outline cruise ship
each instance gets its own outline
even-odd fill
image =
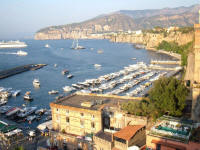
[[[6,42],[2,41],[0,43],[0,48],[20,48],[27,47],[27,44],[25,42],[17,41],[10,41]]]

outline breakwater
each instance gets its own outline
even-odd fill
[[[0,79],[7,78],[7,77],[15,75],[26,71],[32,70],[36,70],[41,68],[47,65],[45,64],[27,64],[29,65],[25,65],[13,68],[6,70],[0,71]]]

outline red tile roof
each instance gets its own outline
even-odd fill
[[[135,125],[133,126],[128,126],[115,133],[114,132],[114,136],[125,140],[129,140],[135,135],[137,131],[144,127],[144,125]]]
[[[186,150],[186,147],[179,145],[168,142],[164,142],[156,140],[152,140],[151,142],[155,144],[161,144],[161,145],[166,147],[175,149]]]

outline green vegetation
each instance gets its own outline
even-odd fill
[[[187,33],[193,32],[194,31],[194,27],[180,27],[178,31],[179,31],[184,34]]]
[[[172,116],[181,116],[183,110],[185,106],[185,99],[188,94],[188,90],[182,82],[182,81],[172,77],[168,78],[164,77],[160,79],[156,81],[155,81],[154,85],[149,92],[149,97],[148,95],[149,100],[144,100],[140,102],[135,102],[131,101],[122,105],[122,109],[128,111],[128,113],[135,115],[144,116],[145,116],[156,119],[156,118],[160,117],[165,114]]]
[[[16,150],[23,150],[25,149],[21,146],[16,148],[14,149]]]
[[[187,57],[190,50],[192,49],[193,45],[193,41],[188,43],[184,45],[180,45],[179,47],[178,43],[174,42],[172,42],[162,41],[158,46],[157,48],[158,50],[161,49],[168,51],[170,51],[176,53],[181,54],[182,60],[181,59],[182,64],[181,62],[182,66],[188,65],[187,64]]]

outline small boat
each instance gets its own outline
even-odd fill
[[[39,109],[35,111],[35,114],[38,115],[42,115],[48,110],[41,108],[43,109]]]
[[[100,68],[102,66],[99,64],[94,64],[95,69],[96,68]]]
[[[57,64],[54,64],[54,67],[57,67]]]
[[[71,49],[77,50],[81,49],[85,49],[85,47],[79,45],[78,40],[79,39],[74,39],[72,44]]]
[[[103,50],[98,50],[97,53],[102,54],[103,52]]]
[[[62,73],[64,75],[70,72],[67,70],[63,70]]]
[[[49,91],[48,94],[52,95],[53,94],[58,94],[59,92],[55,90],[51,90],[53,91]]]
[[[74,88],[69,86],[65,86],[64,88],[63,86],[63,90],[66,92],[70,92],[76,89]]]
[[[71,75],[70,73],[68,76],[67,74],[67,78],[69,78],[69,79],[73,77],[72,73]]]
[[[16,54],[20,56],[26,56],[28,53],[24,51],[20,50],[19,51],[18,50]]]
[[[11,106],[1,106],[0,109],[0,113],[2,113],[2,114],[7,112],[8,111],[14,107]]]
[[[48,48],[51,46],[48,44],[46,44],[45,47]]]
[[[31,92],[29,91],[27,91],[24,96],[24,99],[27,100],[31,100],[34,99],[30,96]]]
[[[35,79],[33,80],[33,84],[35,87],[39,87],[40,86],[40,82],[39,79]]]
[[[32,116],[28,116],[26,120],[30,123],[35,119],[36,119],[36,115],[30,115]]]
[[[15,97],[19,95],[21,91],[22,90],[17,90],[13,92],[12,95],[13,96]]]
[[[37,108],[38,107],[25,107],[25,108],[21,110],[22,111],[18,114],[18,118],[19,117],[23,118],[35,112]]]
[[[7,102],[7,99],[1,98],[0,101],[0,106],[7,104],[8,100]]]
[[[6,114],[7,117],[11,116],[15,114],[21,110],[21,109],[17,107],[13,107],[13,108],[9,110]]]
[[[134,57],[130,59],[135,60],[137,59]]]

